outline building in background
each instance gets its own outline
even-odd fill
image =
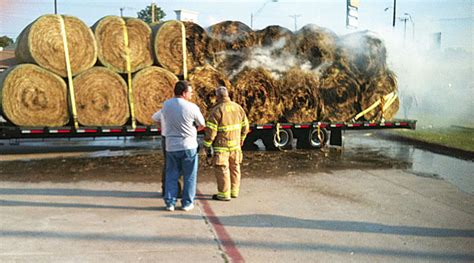
[[[182,9],[178,10],[175,10],[176,15],[176,19],[181,21],[185,21],[189,22],[198,23],[198,12],[187,10]]]

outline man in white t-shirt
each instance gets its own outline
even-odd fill
[[[182,199],[181,203],[183,210],[188,211],[194,208],[194,200],[196,192],[197,173],[198,165],[198,155],[197,150],[198,146],[197,135],[197,131],[205,128],[205,120],[197,105],[191,102],[193,90],[187,81],[177,81],[174,91],[175,97],[164,102],[163,107],[154,117],[155,121],[163,128],[166,138],[166,173],[164,199],[167,211],[174,211],[176,205],[178,192],[178,179],[181,173],[184,177]]]

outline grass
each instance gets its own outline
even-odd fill
[[[467,151],[474,152],[474,129],[472,128],[455,126],[443,127],[421,127],[417,126],[420,127],[415,130],[402,130],[392,131],[397,135],[425,142],[432,143],[454,148],[461,149]]]

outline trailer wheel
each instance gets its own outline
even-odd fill
[[[320,129],[320,132],[321,140],[319,139],[318,134],[318,130],[316,129],[311,129],[309,132],[305,133],[305,135],[299,138],[297,143],[297,147],[299,148],[306,149],[318,149],[323,147],[327,144],[329,137],[328,138],[328,133],[326,129]]]
[[[266,137],[262,138],[262,140],[265,146],[266,150],[278,150],[276,149],[285,150],[291,150],[292,148],[293,137],[293,133],[291,129],[279,129],[279,135],[278,137],[275,129],[272,134],[273,136],[270,138]]]

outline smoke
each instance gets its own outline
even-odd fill
[[[474,104],[472,99],[474,95],[473,70],[473,52],[458,48],[436,49],[429,37],[424,38],[420,37],[417,41],[400,41],[400,37],[392,32],[385,32],[384,37],[387,49],[388,59],[388,66],[397,73],[401,107],[396,117],[415,119],[419,120],[419,127],[439,127],[453,125],[469,126],[474,127]]]
[[[268,46],[257,46],[251,48],[249,54],[243,63],[236,69],[231,72],[230,77],[231,79],[245,68],[257,68],[261,67],[270,72],[273,78],[278,79],[281,77],[284,72],[288,71],[292,68],[298,67],[300,69],[306,72],[310,72],[315,74],[319,77],[323,69],[328,67],[327,62],[313,70],[311,61],[302,59],[284,49],[287,40],[282,37]]]

